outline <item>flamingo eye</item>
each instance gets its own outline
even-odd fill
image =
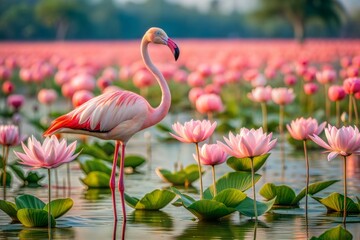
[[[160,31],[156,31],[156,35],[160,35]]]

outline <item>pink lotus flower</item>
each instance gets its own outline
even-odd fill
[[[317,144],[326,149],[328,149],[324,152],[329,152],[328,159],[329,161],[333,159],[339,155],[346,157],[352,154],[359,155],[360,153],[360,136],[358,128],[355,125],[354,127],[350,126],[346,127],[344,126],[339,129],[333,126],[329,125],[325,129],[325,133],[328,143],[327,143],[318,136],[316,135],[310,136],[311,140],[312,140]]]
[[[249,99],[255,102],[267,102],[271,100],[271,95],[272,89],[270,86],[262,87],[264,86],[260,86],[253,89],[252,89],[251,93],[247,93],[249,94],[247,95]]]
[[[0,125],[0,145],[11,146],[15,146],[20,144],[21,140],[18,127],[14,125]]]
[[[286,105],[291,103],[295,99],[295,95],[292,88],[275,88],[273,89],[272,90],[272,99],[276,104],[281,105]]]
[[[235,135],[231,132],[229,134],[229,139],[224,137],[226,144],[218,141],[218,143],[223,149],[227,153],[232,156],[239,158],[251,158],[263,155],[268,153],[276,144],[276,139],[271,140],[272,136],[272,133],[268,134],[264,133],[262,128],[256,129],[258,130],[253,129],[241,128],[239,134]]]
[[[45,139],[42,145],[33,135],[31,138],[29,137],[27,146],[22,142],[22,147],[25,153],[15,152],[14,150],[15,155],[21,160],[19,163],[25,165],[30,166],[34,168],[44,168],[48,169],[55,168],[65,163],[67,163],[75,159],[79,155],[74,153],[76,146],[76,141],[68,146],[64,138],[60,143],[54,134],[53,136],[45,138]]]
[[[8,95],[7,101],[7,105],[11,106],[12,107],[17,111],[20,109],[23,104],[25,100],[25,97],[22,95],[18,94],[14,94],[9,96]]]
[[[328,90],[328,96],[331,101],[339,101],[345,98],[346,96],[346,94],[344,88],[342,86],[334,85],[332,86],[330,86]]]
[[[14,85],[11,81],[8,80],[6,81],[2,84],[2,90],[5,95],[7,95],[11,94],[14,90],[15,86]]]
[[[219,112],[223,111],[223,104],[221,99],[220,96],[219,96],[215,94],[202,94],[196,101],[196,110],[200,113],[204,114],[209,113]]]
[[[94,97],[94,94],[91,92],[87,90],[82,90],[75,92],[72,97],[72,103],[74,108],[75,108],[81,105],[89,100]]]
[[[324,70],[316,73],[316,77],[318,82],[322,84],[326,84],[333,83],[336,79],[336,72],[334,70],[330,69],[326,69]]]
[[[305,83],[304,86],[304,90],[305,94],[310,95],[311,95],[315,94],[318,90],[319,87],[318,86],[316,83],[311,82],[309,83]]]
[[[206,165],[210,165],[212,166],[221,164],[225,162],[227,158],[227,155],[223,150],[218,144],[204,144],[200,149],[200,160],[201,164]],[[193,157],[197,160],[197,157],[194,153]]]
[[[185,122],[183,126],[179,123],[175,123],[171,126],[177,135],[176,135],[172,133],[169,134],[178,140],[185,143],[198,143],[204,141],[210,137],[213,133],[216,127],[217,123],[215,121],[212,125],[211,122],[207,120],[199,121],[201,120],[192,120],[188,122]]]
[[[202,95],[206,93],[205,92],[203,88],[197,87],[195,87],[191,89],[188,94],[189,101],[194,105],[196,104],[196,100]]]
[[[41,89],[38,94],[38,101],[43,104],[47,105],[51,105],[55,100],[56,102],[57,96],[58,96],[56,91],[52,89]]]
[[[306,140],[310,139],[310,136],[315,135],[319,135],[323,130],[326,124],[326,122],[321,123],[319,126],[317,120],[310,117],[311,118],[305,118],[307,119],[301,117],[294,120],[290,123],[290,125],[287,124],[286,126],[292,138],[296,139],[297,140]]]
[[[346,79],[345,79],[343,83],[343,87],[346,93],[348,94],[352,94],[356,93],[360,91],[360,78],[355,77],[351,77]]]

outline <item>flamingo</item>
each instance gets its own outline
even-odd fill
[[[53,121],[48,129],[44,132],[43,136],[47,136],[57,133],[65,133],[84,134],[106,140],[115,140],[115,145],[111,177],[110,178],[110,186],[112,197],[114,220],[117,221],[117,216],[115,194],[115,179],[119,148],[121,147],[120,169],[118,186],[122,203],[123,222],[126,222],[126,215],[124,199],[124,190],[125,190],[123,177],[124,173],[124,161],[126,144],[133,135],[142,130],[158,123],[167,115],[171,104],[171,96],[169,88],[165,79],[161,73],[152,62],[148,53],[148,45],[151,43],[167,45],[177,61],[179,54],[179,49],[175,42],[167,36],[163,29],[152,27],[144,35],[141,42],[141,55],[144,62],[149,71],[154,75],[160,87],[162,94],[161,102],[159,106],[154,108],[149,104],[145,98],[132,92],[120,90],[118,91],[106,92],[98,96],[93,98],[66,114],[59,117]]]

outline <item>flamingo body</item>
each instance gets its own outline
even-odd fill
[[[107,92],[89,100],[72,111],[54,120],[50,126],[42,135],[47,136],[58,132],[79,134],[83,134],[92,136],[107,140],[115,140],[115,145],[113,165],[109,184],[111,189],[114,215],[114,220],[117,221],[116,202],[114,193],[116,172],[119,149],[121,148],[120,170],[119,177],[119,189],[122,203],[123,221],[126,222],[126,214],[124,200],[124,180],[123,182],[124,170],[125,147],[129,139],[136,133],[161,121],[167,114],[169,110],[171,102],[171,96],[169,88],[166,81],[161,73],[153,64],[148,54],[147,48],[149,43],[167,45],[172,52],[176,61],[179,55],[179,50],[177,46],[167,35],[161,28],[150,28],[143,37],[141,43],[141,54],[145,65],[154,76],[159,84],[162,93],[162,97],[160,105],[154,108],[141,96],[129,91],[122,91]]]

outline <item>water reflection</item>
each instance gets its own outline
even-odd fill
[[[142,224],[144,224],[150,227],[154,228],[154,230],[169,231],[171,231],[173,227],[173,221],[170,215],[165,212],[161,211],[152,211],[140,210],[136,210],[131,213],[131,215],[128,220],[129,223]]]
[[[101,189],[97,188],[91,188],[84,191],[84,198],[87,200],[97,200],[101,199],[108,198],[111,193],[111,192],[110,188]]]
[[[34,239],[39,240],[47,240],[49,239],[49,235],[48,228],[27,228],[23,227],[19,224],[15,224],[10,227],[6,229],[2,230],[2,234],[0,236],[5,238],[3,239],[10,239],[31,240],[29,239],[34,240]],[[73,228],[52,228],[51,231],[51,239],[61,239],[59,240],[68,239],[76,239],[76,234]]]

